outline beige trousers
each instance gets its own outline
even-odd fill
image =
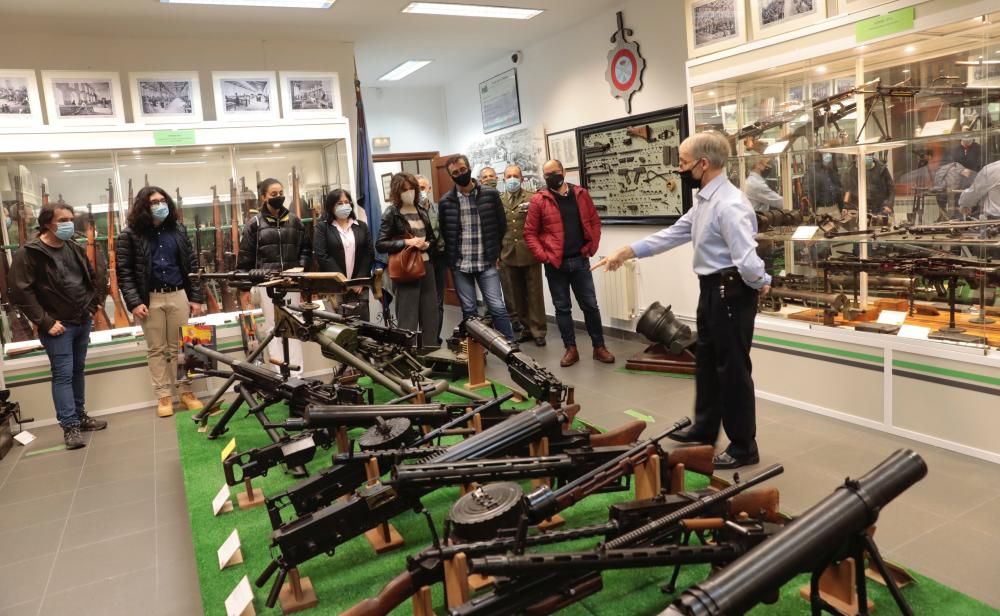
[[[190,381],[177,379],[177,360],[180,347],[180,328],[187,323],[190,315],[190,308],[187,296],[184,290],[167,293],[150,293],[149,314],[141,323],[148,351],[148,365],[155,393],[158,398],[173,396],[175,385],[179,393],[191,392]]]

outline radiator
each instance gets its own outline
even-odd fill
[[[601,312],[611,318],[628,321],[637,316],[638,284],[639,265],[637,259],[629,259],[618,270],[611,272],[601,270],[600,289],[599,299]]]

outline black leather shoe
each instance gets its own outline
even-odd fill
[[[517,342],[520,343],[531,341],[533,338],[531,332],[526,329],[519,332],[517,338]]]
[[[710,440],[705,436],[694,431],[694,426],[677,431],[667,435],[667,438],[681,443],[700,444],[705,444],[714,445],[714,440]]]
[[[547,341],[545,337],[535,337],[534,340],[535,345],[539,347],[543,347],[547,345]]]
[[[739,457],[735,457],[729,454],[727,450],[713,457],[713,463],[716,470],[723,469],[733,469],[758,464],[759,462],[759,454],[755,453],[745,456]]]

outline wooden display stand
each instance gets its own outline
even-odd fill
[[[536,441],[529,444],[529,456],[534,457],[548,456],[550,451],[548,438],[544,437]],[[560,527],[565,523],[565,519],[561,516],[556,514],[538,524],[537,527],[541,530],[547,530]],[[548,487],[552,483],[551,478],[538,478],[530,480],[532,487],[536,488],[544,485]]]
[[[476,341],[471,338],[467,338],[468,375],[468,381],[465,385],[466,389],[473,390],[489,386],[489,382],[485,377],[485,349]]]
[[[432,605],[431,592],[430,586],[423,586],[413,595],[412,602],[412,610],[413,616],[436,616]]]
[[[241,492],[237,494],[237,499],[240,509],[248,509],[257,507],[263,505],[265,502],[263,491],[259,488],[253,488],[250,477],[244,480],[245,492]]]
[[[311,580],[307,577],[301,579],[297,568],[291,568],[288,573],[289,581],[282,586],[279,596],[279,603],[283,614],[289,614],[306,610],[316,606],[318,602],[318,598],[313,588]]]
[[[689,350],[685,350],[679,355],[672,354],[660,344],[649,345],[645,350],[634,355],[626,361],[626,368],[631,370],[695,375],[695,355]]]
[[[885,564],[889,571],[893,582],[901,589],[916,582],[915,578],[904,568],[898,565],[886,561]],[[869,563],[865,571],[865,576],[883,586],[887,586],[887,582],[869,561]]]
[[[459,553],[452,558],[444,562],[444,580],[446,595],[446,604],[449,609],[457,607],[469,601],[470,591],[468,580],[469,576],[467,558],[464,553]]]
[[[819,585],[821,598],[840,613],[846,616],[855,616],[861,612],[855,585],[855,572],[857,564],[853,558],[848,558],[836,564],[829,566],[821,576]],[[800,587],[800,596],[808,601],[810,597],[810,585]],[[868,599],[867,604],[867,612],[874,610],[874,603]]]
[[[399,532],[389,522],[384,522],[375,528],[365,532],[365,536],[368,541],[377,554],[379,554],[396,549],[404,545],[405,541]],[[375,485],[380,479],[378,463],[375,458],[371,458],[366,464],[366,472],[369,486]]]
[[[344,426],[336,428],[335,436],[335,440],[338,452],[344,454],[350,453],[350,441],[348,437],[348,429]]]
[[[657,496],[661,489],[660,458],[658,454],[652,454],[645,463],[636,466],[633,471],[636,500],[648,499]],[[683,478],[683,465],[679,464],[674,467],[680,467]]]

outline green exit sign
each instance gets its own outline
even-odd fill
[[[157,146],[175,146],[196,145],[195,129],[179,129],[177,130],[160,130],[154,131],[154,144]]]

